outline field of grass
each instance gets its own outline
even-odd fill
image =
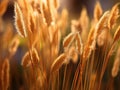
[[[102,6],[98,1],[95,3],[93,17],[91,20],[87,14],[87,10],[84,6],[81,11],[79,18],[75,19],[69,19],[69,13],[67,9],[63,9],[61,12],[58,10],[60,6],[58,0],[13,0],[14,10],[14,20],[4,20],[3,16],[10,2],[9,0],[1,0],[0,3],[0,90],[120,90],[120,84],[119,86],[120,80],[120,48],[119,44],[120,32],[120,3],[115,4],[112,8],[106,11],[103,11]]]

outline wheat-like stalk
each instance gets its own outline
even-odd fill
[[[116,77],[119,71],[120,65],[120,58],[119,60],[120,54],[120,49],[119,47],[115,58],[115,59],[112,70],[111,75],[112,73],[112,77]]]
[[[10,0],[5,0],[1,2],[0,3],[0,9],[1,9],[0,13],[0,17],[3,16],[3,15],[5,12],[7,8],[9,1]]]
[[[113,28],[115,25],[115,23],[119,16],[119,8],[118,7],[119,3],[114,6],[113,7],[110,14],[108,21],[108,25],[109,29]]]
[[[99,20],[102,14],[103,13],[102,8],[99,2],[96,2],[96,4],[94,10],[94,18],[97,22]]]
[[[55,60],[51,66],[51,73],[56,71],[60,69],[60,67],[64,64],[66,57],[65,53],[62,54]]]
[[[68,48],[73,41],[75,37],[75,34],[74,33],[71,33],[64,39],[63,44],[64,48]]]
[[[26,37],[27,35],[27,33],[24,21],[23,15],[21,10],[18,4],[16,2],[15,4],[15,23],[17,31],[22,37]]]
[[[10,6],[12,1],[13,2],[15,17],[13,21],[15,25],[12,24],[11,19],[7,21],[4,16],[5,13],[9,4],[9,0],[2,0],[0,3],[0,64],[0,90],[14,90],[12,89],[21,90],[119,90],[119,85],[115,84],[119,81],[120,57],[119,55],[120,51],[119,44],[120,33],[119,16],[119,3],[116,4],[109,10],[102,9],[102,6],[99,1],[96,2],[94,8],[93,13],[93,17],[90,18],[86,7],[84,6],[81,10],[79,18],[72,16],[70,11],[64,8],[62,10],[60,3],[62,1],[54,0],[20,0],[10,1]],[[16,30],[18,35],[14,31],[14,26]],[[17,36],[20,35],[21,37]]]
[[[1,76],[2,90],[7,90],[8,89],[10,84],[9,85],[10,81],[10,75],[9,77],[10,73],[9,75],[10,71],[10,67],[9,60],[7,59],[5,59],[2,66]]]

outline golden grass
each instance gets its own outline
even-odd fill
[[[115,81],[117,76],[119,78],[120,60],[120,49],[119,49],[120,27],[119,22],[116,21],[119,20],[119,3],[115,4],[111,9],[111,10],[103,12],[102,8],[99,2],[96,2],[94,9],[94,16],[92,20],[90,20],[87,13],[87,9],[84,7],[82,10],[78,19],[70,20],[71,24],[69,26],[69,15],[68,11],[64,8],[61,12],[58,12],[59,6],[58,0],[44,0],[46,1],[40,0],[18,0],[14,2],[14,10],[15,16],[14,20],[15,26],[17,32],[17,36],[13,31],[12,32],[13,28],[10,21],[10,24],[6,24],[7,28],[4,28],[6,30],[0,30],[0,33],[2,32],[0,43],[0,90],[12,90],[15,86],[13,80],[17,81],[16,86],[18,90],[116,90]],[[2,17],[6,10],[8,4],[8,0],[3,0],[0,4],[0,29],[2,25],[4,27]],[[15,64],[14,60],[18,52],[20,55],[22,55],[18,58],[18,61],[20,57],[20,65]],[[22,51],[22,53],[24,52],[23,56],[18,49],[22,48],[27,49]],[[116,30],[113,34],[112,30]],[[71,27],[69,31],[69,27]],[[103,78],[107,77],[107,79]]]
[[[15,17],[16,15],[15,19],[15,23],[17,30],[20,36],[21,35],[22,37],[26,37],[27,35],[24,21],[23,17],[22,12],[18,4],[16,2],[15,4]]]
[[[99,2],[96,2],[95,8],[94,11],[94,18],[96,21],[97,22],[100,18],[103,13],[102,8]]]
[[[120,55],[120,47],[117,52],[113,66],[112,70],[111,74],[112,72],[112,77],[116,77],[119,71],[120,63],[119,57]]]
[[[56,71],[60,69],[60,67],[64,64],[66,57],[65,53],[62,54],[55,60],[51,66],[51,73]]]

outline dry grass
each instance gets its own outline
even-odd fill
[[[2,17],[6,10],[8,4],[8,0],[4,0],[0,2],[0,34],[0,90],[14,90],[12,89],[21,90],[118,90],[120,89],[119,85],[115,85],[116,81],[120,77],[119,73],[120,65],[120,50],[119,46],[120,30],[120,26],[118,21],[119,19],[119,2],[111,8],[111,10],[103,12],[102,8],[99,2],[96,2],[94,9],[94,17],[91,21],[87,15],[87,11],[85,7],[81,10],[80,17],[76,20],[71,20],[71,26],[69,26],[68,16],[69,14],[67,10],[63,8],[62,13],[58,12],[59,4],[58,0],[20,0],[14,1],[14,8],[15,16],[14,25],[16,29],[17,33],[16,35],[13,31],[13,27],[11,22],[7,23],[3,21]],[[16,59],[18,59],[21,64],[16,63],[15,58],[18,53],[20,57]],[[27,49],[22,51],[23,55],[20,54],[21,53],[20,48]],[[67,28],[71,27],[68,34]],[[6,27],[5,30],[2,30],[2,27]]]

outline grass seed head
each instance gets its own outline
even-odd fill
[[[15,7],[14,11],[15,9],[15,24],[18,34],[22,37],[27,37],[27,34],[24,20],[22,11],[21,10],[18,4],[15,2],[14,7]]]
[[[60,67],[64,64],[66,56],[64,52],[63,54],[62,54],[56,58],[52,65],[51,66],[51,73],[56,71],[60,69]]]
[[[116,23],[117,18],[118,20],[119,14],[119,7],[118,6],[120,3],[119,3],[115,5],[114,5],[110,13],[110,15],[108,21],[108,25],[109,29],[112,29]]]
[[[120,65],[120,58],[117,57],[114,62],[112,70],[111,74],[112,72],[112,77],[116,77],[119,71]]]
[[[97,34],[101,34],[100,33],[103,28],[107,28],[108,20],[110,13],[109,11],[106,11],[102,16],[98,22],[96,26],[96,27]]]
[[[26,52],[22,59],[21,65],[24,67],[29,67],[31,64],[30,55],[28,51],[27,54]]]
[[[3,63],[2,68],[1,78],[2,82],[1,81],[3,89],[3,90],[7,90],[9,86],[9,85],[10,81],[9,83],[10,75],[9,77],[10,73],[9,75],[10,71],[10,67],[9,60],[7,59],[5,59]]]
[[[1,1],[0,2],[0,17],[3,16],[3,15],[5,12],[7,8],[9,1],[10,0],[3,0]]]
[[[113,39],[113,43],[117,42],[120,37],[120,26],[118,26],[118,27],[114,34]]]
[[[120,47],[119,47],[116,55],[112,69],[111,75],[112,73],[112,77],[116,77],[119,71],[120,67]]]
[[[99,2],[96,2],[96,4],[94,10],[94,18],[97,22],[99,20],[103,12],[102,8]]]
[[[77,33],[76,37],[77,49],[78,53],[81,55],[83,51],[83,45],[82,40],[80,34],[81,33]]]
[[[105,29],[101,31],[101,32],[98,36],[97,40],[97,44],[100,46],[103,46],[105,44],[107,37],[108,30],[105,28]]]
[[[16,53],[19,43],[19,40],[16,36],[12,41],[9,47],[9,52],[12,56],[13,55]]]
[[[63,46],[64,48],[68,48],[75,38],[75,35],[77,34],[71,33],[67,36],[66,36],[63,42]]]

